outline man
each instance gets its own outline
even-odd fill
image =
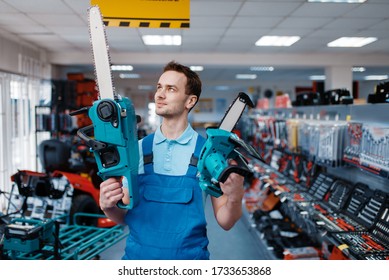
[[[128,225],[130,230],[123,259],[209,259],[208,245],[203,194],[196,176],[197,168],[190,164],[192,156],[198,157],[205,140],[190,125],[188,121],[188,115],[199,99],[201,92],[201,82],[199,76],[187,67],[172,61],[166,65],[158,82],[155,96],[156,114],[162,117],[162,124],[155,132],[139,141],[140,153],[140,163],[138,181],[140,196],[139,204],[131,210],[118,209],[115,204],[121,199],[128,202],[127,188],[122,188],[122,182],[117,178],[109,178],[100,185],[100,207],[108,217],[117,223]],[[211,197],[215,217],[219,225],[225,230],[229,230],[241,216],[244,178],[232,172],[225,182],[220,184],[224,194],[220,198]]]

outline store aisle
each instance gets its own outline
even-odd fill
[[[245,221],[245,217],[242,217],[231,230],[227,231],[223,230],[217,223],[214,217],[210,199],[209,197],[206,203],[205,212],[208,225],[208,235],[210,243],[209,246],[210,256],[211,260],[243,260],[272,259],[272,254],[268,251],[266,247],[259,238],[257,238],[251,233],[256,229],[250,228],[249,224]]]
[[[210,244],[209,245],[209,249],[212,260],[260,260],[272,258],[271,254],[258,238],[255,238],[251,231],[256,229],[251,229],[249,225],[245,222],[244,217],[240,220],[237,223],[230,231],[224,231],[217,223],[213,215],[212,205],[208,197],[205,208],[205,212],[208,225],[207,227]],[[121,258],[123,254],[125,244],[125,240],[122,240],[104,252],[100,254],[101,259],[108,260],[117,260]]]

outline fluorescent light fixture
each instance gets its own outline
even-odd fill
[[[365,72],[366,70],[366,68],[364,67],[352,67],[352,72]]]
[[[264,36],[262,37],[256,41],[255,45],[258,46],[290,46],[300,40],[300,37],[298,36]]]
[[[249,68],[251,69],[249,70],[254,71],[260,71],[269,72],[274,71],[274,67],[270,66],[253,66]]]
[[[112,65],[111,68],[112,71],[131,71],[133,70],[133,66],[129,65]]]
[[[180,35],[172,35],[174,36],[168,35],[143,35],[142,38],[145,45],[171,45],[178,46],[182,44],[182,39]]]
[[[194,71],[200,72],[204,70],[204,67],[202,66],[190,66],[190,68],[193,72]]]
[[[257,75],[255,74],[237,74],[236,77],[236,79],[242,79],[251,80],[249,79],[253,80],[257,78]]]
[[[315,81],[319,80],[322,81],[320,80],[325,80],[326,78],[326,76],[324,75],[311,75],[309,78],[309,79],[314,81],[317,80]]]
[[[140,78],[140,75],[139,74],[131,73],[132,74],[128,73],[121,73],[120,75],[119,73],[119,77],[122,79],[136,79]]]
[[[363,3],[367,1],[365,0],[308,0],[308,2],[312,2],[329,3]]]
[[[151,85],[138,85],[138,90],[151,90],[155,89],[155,87]]]
[[[327,44],[328,47],[361,47],[371,43],[377,40],[377,38],[375,37],[341,37]]]
[[[227,86],[217,86],[216,85],[215,90],[220,91],[225,91],[229,90],[229,87]]]
[[[365,76],[364,79],[367,80],[385,80],[389,78],[389,76],[387,75],[367,75],[369,76]]]

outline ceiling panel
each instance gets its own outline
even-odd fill
[[[21,12],[31,14],[37,13],[40,14],[50,14],[54,13],[61,14],[70,14],[74,12],[61,0],[40,0],[36,1],[16,0],[3,0],[3,1]]]
[[[241,4],[242,1],[227,2],[223,1],[222,0],[223,4],[217,1],[191,1],[190,8],[190,12],[191,16],[232,16],[236,14],[240,8]]]
[[[305,3],[295,10],[290,16],[307,17],[333,17],[333,18],[341,16],[346,13],[354,9],[359,5],[355,4],[350,4],[328,3]]]
[[[294,17],[288,17],[278,24],[277,29],[282,28],[292,28],[296,29],[303,28],[303,29],[308,27],[312,30],[313,29],[317,29],[324,25],[324,26],[329,23],[330,23],[334,20],[333,18],[323,17],[306,17],[302,18],[300,17],[296,17],[292,16]],[[292,35],[293,33],[289,34]]]
[[[261,2],[252,2],[242,1],[243,5],[238,15],[245,16],[280,16],[284,17],[295,11],[300,6],[302,1],[284,1],[281,3],[271,1]]]
[[[155,80],[163,65],[162,60],[178,59],[182,62],[193,62],[206,64],[206,69],[201,74],[205,84],[218,85],[226,81],[230,84],[235,83],[240,87],[269,79],[273,80],[304,79],[309,83],[308,73],[323,71],[324,66],[332,62],[350,64],[364,62],[366,66],[389,67],[389,0],[369,0],[363,4],[308,3],[304,0],[190,0],[191,20],[190,29],[161,29],[108,27],[107,34],[112,59],[116,63],[127,63],[138,62],[137,71],[144,77]],[[87,16],[90,0],[0,0],[0,34],[4,36],[46,49],[49,53],[47,57],[54,63],[61,64],[65,73],[67,69],[83,71],[92,68]],[[327,43],[341,36],[376,36],[378,41],[362,48],[327,48]],[[276,47],[258,47],[253,44],[263,35],[297,35],[302,37],[300,41],[288,48]],[[247,70],[249,63],[262,64],[277,64],[277,71],[270,73],[260,73],[258,81],[235,81],[234,76],[237,72]],[[141,35],[162,35],[183,35],[183,45],[178,47],[144,46]],[[388,67],[379,70],[389,72]],[[143,82],[131,80],[131,84]],[[319,66],[313,69],[312,65]]]
[[[381,4],[371,3],[371,1],[368,1],[362,5],[360,5],[354,9],[353,9],[344,15],[347,17],[366,18],[387,18],[388,16],[388,4],[385,0],[385,4]]]
[[[352,32],[353,33],[358,30],[365,29],[369,28],[379,23],[381,20],[377,18],[339,18],[341,19],[336,19],[332,21],[325,25],[323,26],[326,28],[339,29],[337,28],[345,30],[345,32],[344,36],[353,36]]]

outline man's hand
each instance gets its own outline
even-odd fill
[[[106,180],[100,184],[100,208],[104,211],[111,208],[114,208],[118,202],[119,201],[124,198],[124,193],[123,188],[122,181],[120,177],[113,177]]]
[[[240,175],[232,172],[224,183],[220,183],[220,186],[223,192],[222,196],[218,198],[214,197],[210,198],[212,199],[213,208],[216,219],[221,227],[226,230],[228,230],[232,228],[234,224],[238,221],[242,214],[242,201],[244,193],[244,177]],[[231,161],[230,164],[237,165],[237,161]]]
[[[224,183],[220,183],[221,190],[222,190],[224,194],[228,197],[228,201],[233,202],[241,202],[243,198],[244,192],[244,186],[243,188],[244,181],[244,177],[240,175],[235,173],[231,173],[228,177],[227,179]],[[236,161],[231,164],[236,165]]]

